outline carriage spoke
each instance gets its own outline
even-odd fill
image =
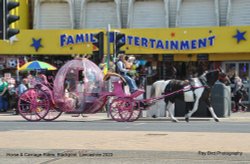
[[[112,118],[117,121],[129,121],[130,117],[132,116],[133,110],[132,111],[133,105],[134,103],[132,98],[128,97],[130,98],[120,98],[114,99],[112,103],[111,102],[111,106],[110,113]]]
[[[124,121],[121,116],[120,114],[121,106],[122,105],[120,101],[118,99],[114,99],[111,104],[110,109],[110,114],[113,120],[115,120],[119,122],[123,122]]]
[[[18,101],[18,108],[21,116],[25,118],[26,120],[31,121],[38,121],[45,117],[48,112],[49,106],[50,105],[49,102],[48,97],[45,92],[42,91],[37,89],[30,89],[26,91],[20,96],[20,97]]]

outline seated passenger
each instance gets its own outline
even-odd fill
[[[120,53],[119,58],[116,64],[116,69],[117,73],[119,73],[127,82],[129,86],[130,92],[131,93],[136,92],[134,91],[138,90],[138,88],[136,84],[135,80],[128,75],[129,73],[132,74],[136,72],[126,69],[125,62],[126,64],[126,58],[125,60],[126,55],[125,54],[121,54]]]

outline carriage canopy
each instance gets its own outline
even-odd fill
[[[91,61],[85,58],[78,58],[80,59],[75,59],[68,62],[60,68],[55,78],[54,83],[54,96],[55,102],[59,108],[67,109],[67,111],[72,111],[76,110],[83,111],[86,107],[87,103],[93,103],[96,98],[98,98],[98,94],[102,91],[103,83],[103,73],[97,65]]]

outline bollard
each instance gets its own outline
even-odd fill
[[[215,112],[218,117],[226,117],[230,116],[231,106],[231,90],[230,86],[227,86],[221,83],[218,83],[213,86],[211,93],[211,101],[212,107],[213,107]]]

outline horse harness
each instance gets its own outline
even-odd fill
[[[175,80],[169,83],[167,89],[165,91],[169,94],[164,94],[165,97],[169,96],[182,93],[184,94],[184,99],[185,97],[186,96],[192,94],[192,98],[186,101],[187,102],[192,102],[196,100],[196,96],[194,91],[199,88],[209,87],[208,86],[208,84],[206,82],[206,78],[204,77],[203,79],[199,78],[194,78],[180,82],[179,80],[175,81]],[[184,87],[178,89],[176,88],[175,88],[178,84],[182,86]],[[176,89],[178,90],[175,90]],[[190,93],[191,92],[193,93]]]
[[[204,73],[203,75],[197,78],[190,78],[188,81],[190,86],[188,91],[187,89],[186,91],[187,93],[190,89],[192,91],[194,99],[195,102],[196,99],[195,90],[201,88],[210,88],[210,87],[207,82],[207,79]]]

